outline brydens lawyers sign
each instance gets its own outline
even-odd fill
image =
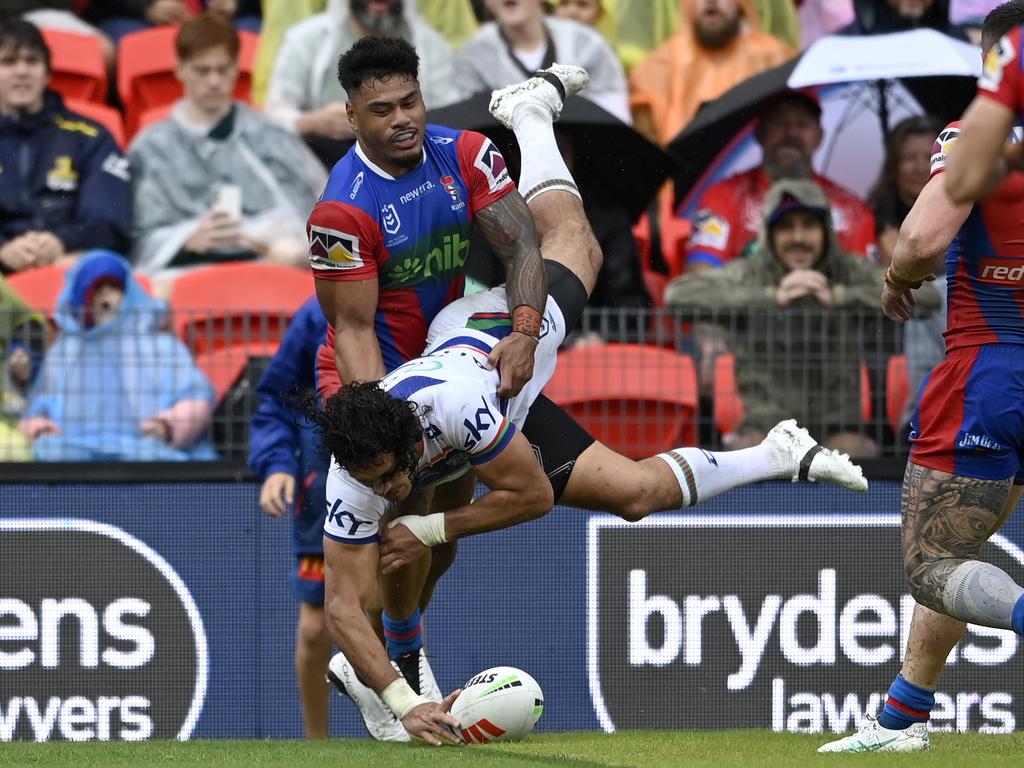
[[[56,519],[0,520],[0,681],[0,740],[137,740],[149,738],[189,738],[201,711],[206,691],[208,668],[206,639],[199,611],[183,582],[166,561],[150,547],[116,527],[91,521],[66,518]]]
[[[899,669],[914,607],[903,578],[898,522],[895,516],[706,517],[681,515],[656,517],[636,526],[603,515],[590,519],[588,534],[588,675],[593,706],[603,728],[770,728],[776,731],[843,732],[862,725],[865,712],[879,711],[889,684]],[[1024,716],[1024,687],[1018,638],[1014,633],[971,625],[950,658],[937,695],[931,723],[934,728],[1012,732]],[[995,536],[982,555],[1024,584],[1024,553],[1006,538]]]

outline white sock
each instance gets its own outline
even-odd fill
[[[757,482],[787,477],[787,469],[771,448],[762,444],[750,448],[724,452],[712,452],[693,447],[676,448],[658,455],[672,470],[682,491],[683,507],[694,505],[730,490]]]
[[[517,107],[513,116],[513,129],[521,151],[522,163],[519,185],[520,191],[527,203],[543,192],[558,189],[580,196],[577,186],[561,155],[553,131],[551,114],[541,107],[526,103]]]

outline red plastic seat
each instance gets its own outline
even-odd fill
[[[89,101],[67,98],[64,102],[68,109],[100,123],[109,131],[121,149],[125,148],[125,137],[124,122],[121,114],[116,110],[108,106]]]
[[[216,403],[220,402],[245,368],[250,358],[262,356],[272,357],[276,352],[280,342],[276,341],[257,341],[208,350],[196,355],[195,362],[214,387],[216,394]]]
[[[556,373],[545,389],[547,396],[567,410],[599,440],[614,450],[632,458],[644,458],[674,447],[696,443],[697,384],[694,364],[690,357],[651,346],[627,344],[609,344],[571,349],[559,355]]]
[[[73,264],[67,263],[30,269],[15,273],[5,278],[9,286],[17,293],[32,307],[44,313],[52,319],[55,313],[57,299],[64,286],[66,272]],[[134,278],[146,292],[152,295],[152,286],[148,278],[135,272]]]
[[[205,267],[178,277],[173,285],[170,301],[174,314],[174,327],[177,334],[196,355],[214,349],[264,343],[279,343],[294,313],[313,292],[312,276],[308,271],[253,262],[236,262]]]
[[[897,355],[889,358],[887,365],[886,380],[886,414],[888,421],[894,432],[899,433],[902,427],[902,415],[910,395],[910,389],[906,357],[902,355]]]
[[[664,293],[669,280],[667,276],[658,272],[644,269],[642,273],[645,286],[655,308],[659,308],[664,306]]]
[[[136,133],[141,133],[145,128],[154,123],[164,120],[169,117],[174,107],[173,103],[161,105],[145,110],[139,118]]]
[[[52,28],[43,28],[41,32],[51,54],[51,75],[49,86],[66,98],[71,98],[104,104],[107,98],[108,86],[107,71],[100,42],[95,36],[80,34]]]
[[[713,419],[720,434],[730,434],[743,419],[744,407],[738,392],[735,375],[735,359],[733,354],[723,354],[715,358],[715,367],[713,389]],[[865,363],[861,360],[859,373],[860,381],[860,396],[861,416],[865,423],[871,420],[873,411],[869,372]]]
[[[143,112],[154,107],[173,103],[183,95],[182,87],[175,74],[177,59],[175,43],[179,28],[171,26],[159,26],[126,35],[120,39],[118,55],[118,92],[125,110],[129,138],[137,132]],[[240,30],[239,76],[234,91],[235,98],[246,102],[250,100],[252,70],[259,38],[255,33]]]

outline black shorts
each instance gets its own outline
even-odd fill
[[[572,416],[542,394],[533,403],[522,429],[524,436],[528,439],[552,486],[556,504],[562,496],[578,458],[596,440]]]
[[[579,278],[566,267],[560,263],[545,259],[544,263],[547,276],[548,290],[548,295],[554,299],[562,313],[565,323],[566,335],[573,331],[577,326],[588,301],[587,291]]]

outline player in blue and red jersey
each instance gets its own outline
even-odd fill
[[[882,305],[887,316],[900,322],[909,318],[914,289],[934,272],[945,254],[947,277],[947,356],[923,382],[911,432],[912,450],[904,478],[902,500],[904,566],[916,603],[902,669],[890,687],[883,710],[856,734],[823,746],[819,751],[915,751],[929,748],[927,725],[945,660],[962,635],[967,622],[1024,633],[1024,590],[1003,571],[978,559],[982,544],[999,528],[1018,503],[1024,489],[1024,243],[1024,178],[1017,173],[1005,178],[986,199],[976,204],[953,203],[946,192],[947,164],[959,155],[960,123],[952,123],[941,134],[933,150],[931,177],[903,224],[883,288]],[[1024,21],[1024,4],[1016,6],[1022,10],[1012,23]]]
[[[1008,169],[1024,170],[1024,146],[1006,146],[1004,139],[1013,126],[1020,123],[1024,105],[1024,38],[1020,24],[1024,14],[1024,1],[1012,0],[996,8],[986,17],[982,30],[983,68],[978,84],[977,95],[963,117],[957,155],[951,160],[947,173],[946,188],[953,202],[968,202],[980,200],[988,195]]]

